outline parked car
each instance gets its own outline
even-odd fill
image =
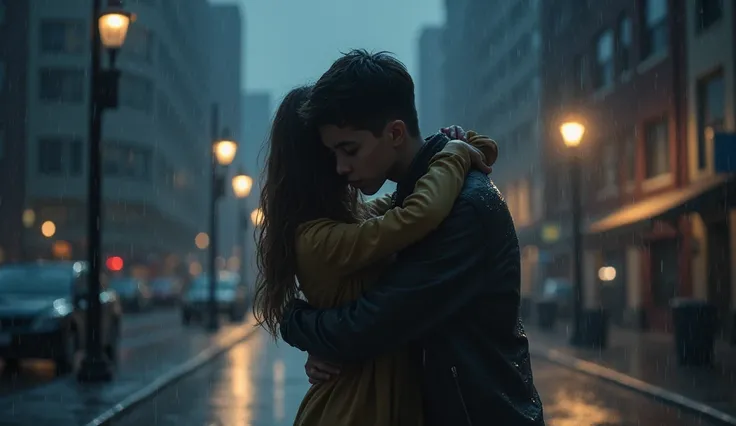
[[[17,368],[21,360],[38,358],[54,360],[58,374],[62,374],[73,370],[75,355],[85,344],[86,312],[88,304],[88,268],[86,262],[43,262],[0,265],[0,357],[4,360],[6,368]],[[108,357],[115,362],[120,335],[121,309],[115,293],[103,288],[99,296],[102,309],[102,345]]]
[[[131,277],[114,277],[110,279],[110,286],[117,294],[124,309],[134,312],[142,311],[147,309],[151,306],[152,300],[152,292],[146,283],[142,280]]]
[[[152,281],[151,286],[153,297],[153,302],[158,305],[173,305],[179,302],[181,295],[181,283],[176,278],[168,277],[161,277],[163,278],[158,278]]]
[[[247,304],[245,290],[245,286],[241,285],[239,274],[228,273],[222,272],[218,280],[215,294],[219,313],[228,315],[229,319],[234,322],[243,320],[247,311]],[[203,319],[207,315],[209,307],[209,277],[201,276],[194,280],[184,296],[182,302],[182,324],[187,325],[194,319],[199,320]]]

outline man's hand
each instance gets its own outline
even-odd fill
[[[467,142],[466,133],[462,127],[455,125],[450,125],[452,126],[441,128],[440,132],[444,134],[452,140],[461,140]]]
[[[311,355],[308,355],[307,361],[305,364],[305,372],[309,379],[309,383],[314,385],[328,381],[340,373],[339,366],[323,361],[317,359]]]

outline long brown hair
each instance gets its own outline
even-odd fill
[[[299,109],[308,99],[312,87],[299,87],[288,93],[282,102],[274,118],[269,139],[269,152],[260,202],[263,218],[258,236],[257,259],[258,274],[254,303],[254,315],[258,323],[275,337],[279,337],[279,328],[286,305],[299,296],[299,289],[297,284],[296,231],[298,226],[311,220],[325,218],[351,223],[357,221],[359,196],[336,171],[334,156],[321,142],[317,129],[307,125],[299,115]]]

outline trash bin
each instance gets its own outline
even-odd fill
[[[694,366],[711,364],[713,360],[714,344],[718,323],[716,306],[703,301],[682,298],[672,300],[671,305],[673,322],[675,334],[675,346],[677,358],[680,365],[687,365]]]
[[[551,300],[545,300],[537,302],[537,323],[539,328],[545,330],[550,330],[554,328],[556,320],[557,312],[557,305],[555,301]]]
[[[593,309],[589,310],[585,310],[581,313],[580,326],[580,345],[585,347],[599,349],[605,349],[608,343],[609,317],[606,311],[602,309]]]
[[[532,299],[526,297],[522,297],[520,303],[520,316],[523,321],[527,321],[530,319],[532,312]]]

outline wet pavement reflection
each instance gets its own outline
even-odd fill
[[[262,332],[258,332],[245,342],[239,344],[221,357],[142,404],[113,424],[118,426],[153,425],[231,426],[236,425],[259,426],[276,426],[291,425],[302,397],[309,387],[303,371],[305,355],[283,343],[276,344]],[[551,426],[611,426],[615,425],[630,426],[681,426],[715,425],[695,415],[636,393],[536,358],[534,362],[535,380],[545,405],[547,424]]]

